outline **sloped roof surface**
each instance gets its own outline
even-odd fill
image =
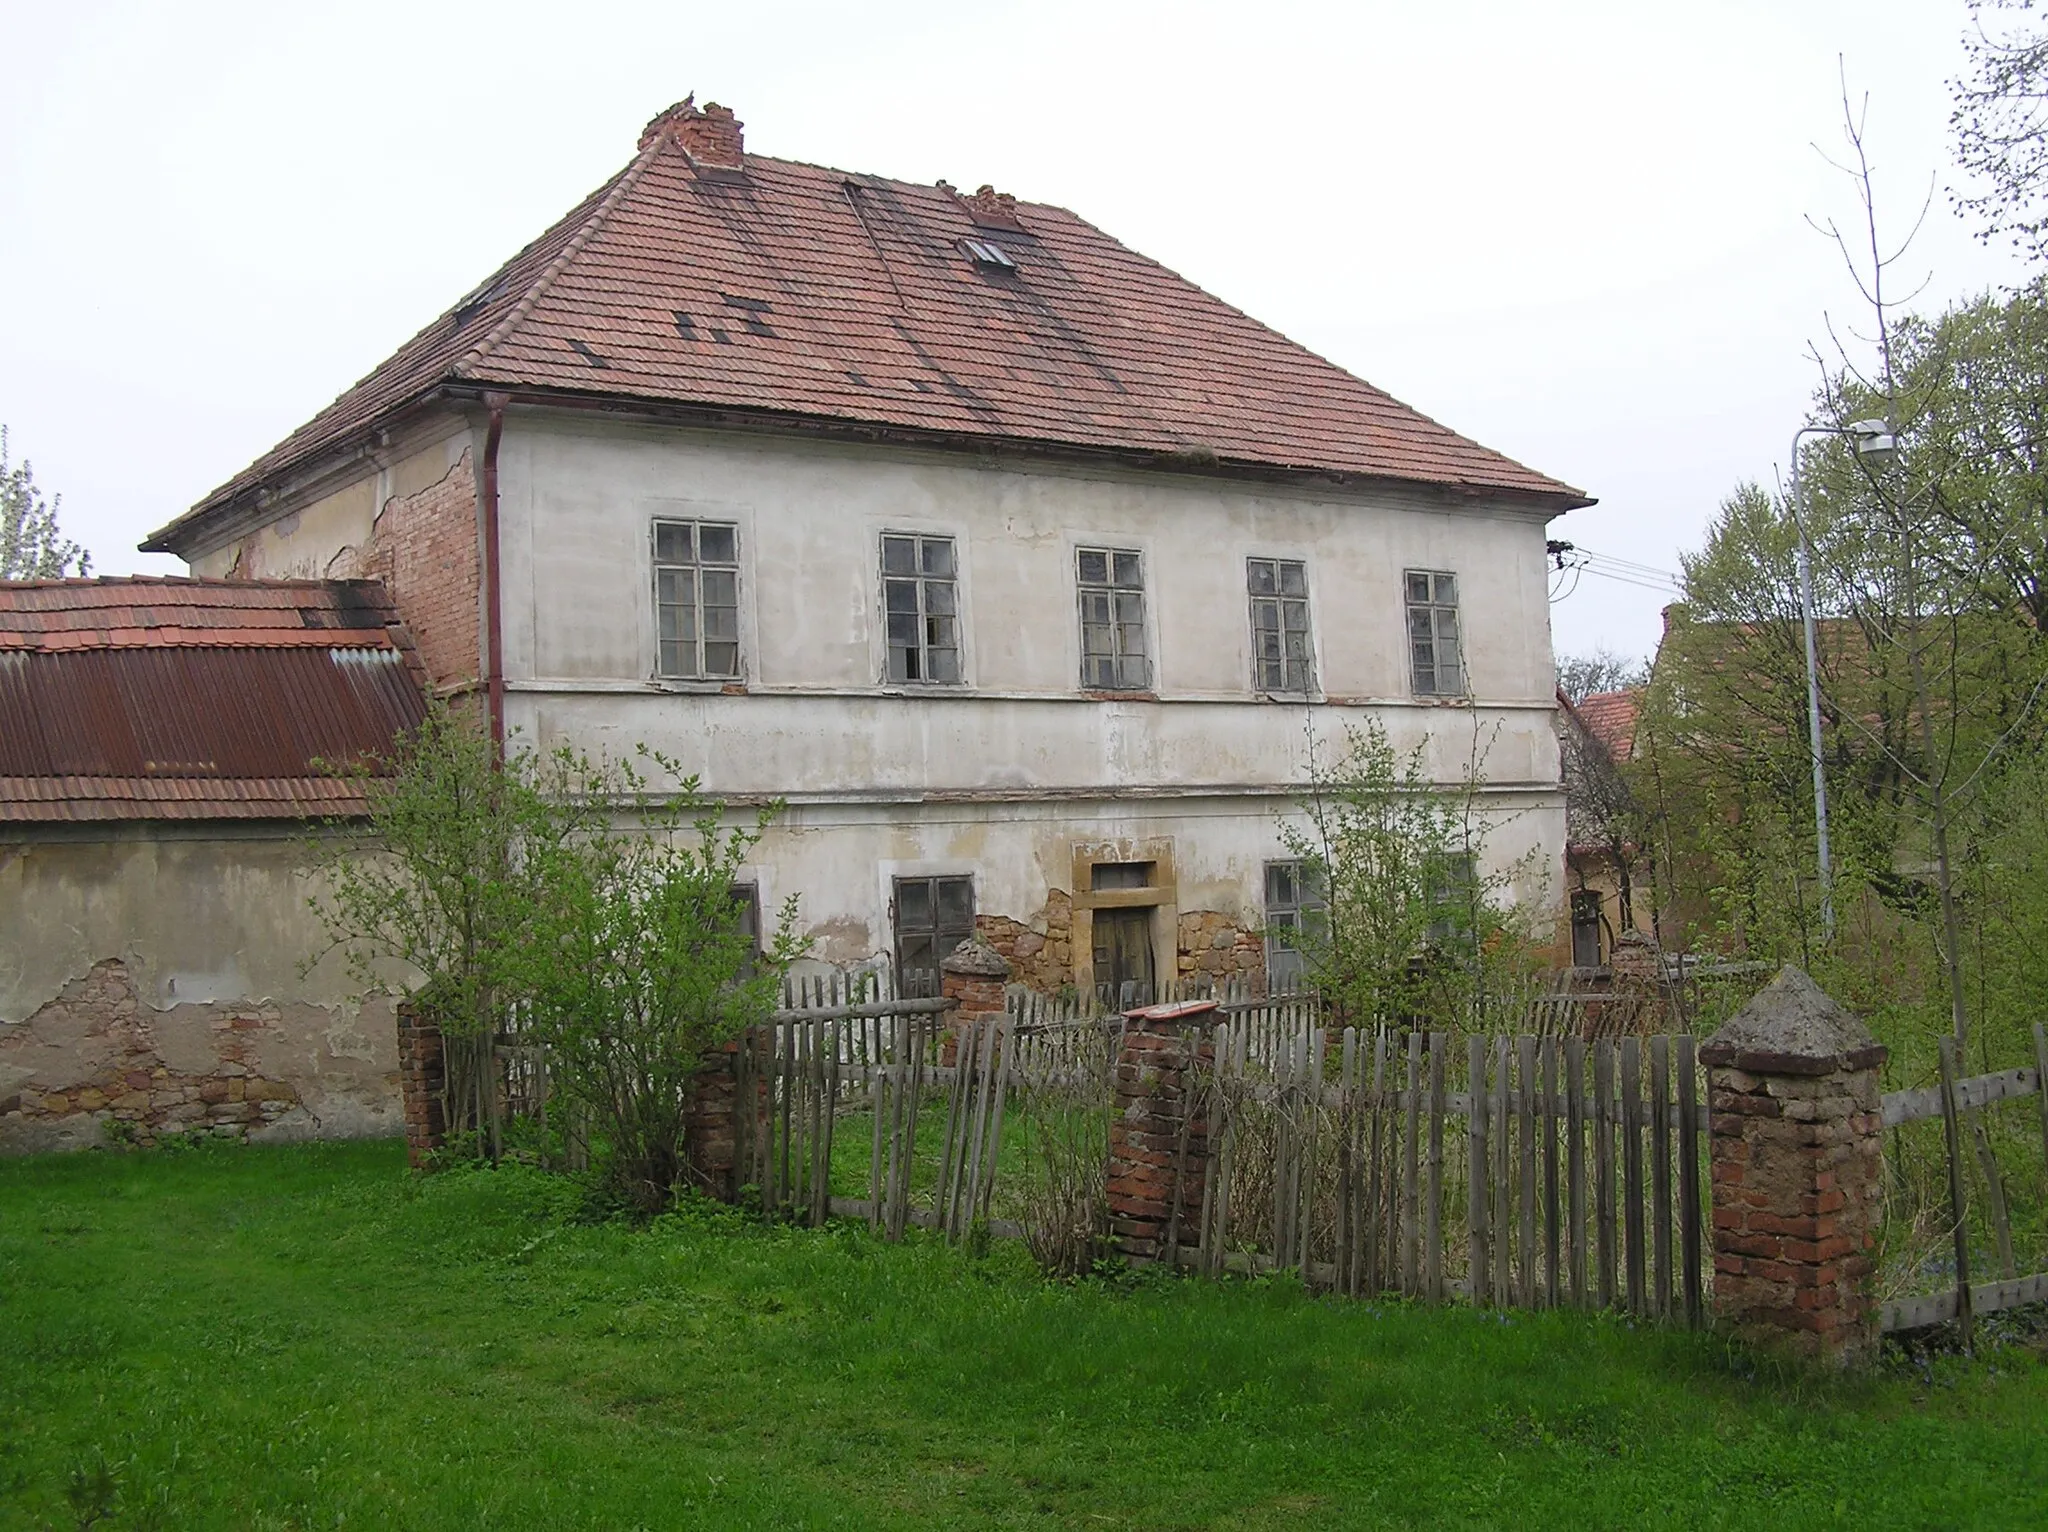
[[[1641,707],[1641,689],[1631,689],[1589,694],[1574,705],[1573,710],[1586,728],[1618,764],[1632,759],[1634,738]]]
[[[391,606],[375,581],[227,582],[136,578],[0,583],[0,821],[294,817],[362,813],[361,787],[322,768],[372,759],[425,716],[422,695]]]
[[[1578,491],[1464,438],[1248,317],[1057,206],[1015,204],[1016,229],[983,227],[971,201],[951,191],[749,155],[743,172],[699,165],[661,122],[630,165],[381,366],[189,514],[199,515],[447,382],[539,389],[1071,447],[1190,454],[1196,461],[1337,472],[1587,503]],[[996,244],[1014,269],[973,259],[965,239]]]

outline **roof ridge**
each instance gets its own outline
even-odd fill
[[[545,266],[516,305],[489,332],[455,362],[450,372],[457,377],[468,377],[496,347],[504,343],[527,318],[568,266],[578,257],[668,142],[666,134],[660,135],[641,150],[554,259]]]

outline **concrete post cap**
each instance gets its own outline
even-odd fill
[[[1871,1069],[1882,1065],[1889,1051],[1874,1039],[1861,1020],[1837,1004],[1798,966],[1787,964],[1778,975],[1699,1048],[1700,1061],[1712,1067],[1730,1067],[1753,1073],[1819,1076],[1841,1070]]]
[[[978,937],[968,937],[940,962],[942,973],[958,976],[997,979],[1006,979],[1011,972],[1010,965],[993,947]]]

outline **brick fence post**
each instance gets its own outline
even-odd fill
[[[1867,1357],[1877,1344],[1877,1309],[1870,1284],[1882,1187],[1880,1070],[1887,1053],[1857,1018],[1844,1011],[1801,970],[1789,965],[1699,1050],[1708,1069],[1715,1310],[1742,1337],[1841,1365]]]
[[[683,1157],[687,1182],[702,1193],[729,1204],[737,1199],[739,1191],[739,1070],[741,1041],[732,1040],[706,1053],[691,1080],[685,1106]],[[756,1081],[755,1123],[757,1134],[768,1121],[765,1082]]]
[[[1180,1239],[1192,1246],[1200,1205],[1202,1169],[1206,1158],[1206,1121],[1186,1120],[1195,1104],[1197,1071],[1212,1061],[1215,1000],[1147,1007],[1128,1012],[1120,1051],[1115,1065],[1106,1188],[1111,1238],[1120,1254],[1134,1261],[1165,1259],[1172,1230],[1176,1169],[1181,1175]]]
[[[424,1166],[431,1153],[445,1144],[445,1055],[442,1034],[437,1024],[411,1000],[401,1000],[396,1007],[399,1072],[409,1162],[415,1169]]]
[[[954,1065],[962,1025],[1005,1012],[1005,988],[1011,972],[1011,964],[987,942],[976,936],[963,941],[940,961],[941,995],[955,1003],[946,1018],[947,1031],[942,1048],[942,1064],[947,1067]]]

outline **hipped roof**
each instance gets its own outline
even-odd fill
[[[1550,513],[1590,503],[1579,491],[1459,435],[1143,257],[1062,207],[1022,202],[994,228],[957,192],[749,154],[740,170],[698,164],[673,133],[655,129],[627,167],[341,397],[143,546],[169,550],[195,522],[450,385],[537,392],[552,399],[724,411],[757,422],[824,422],[946,439],[1144,454],[1195,465],[1313,472],[1401,481],[1499,497],[1523,497]],[[1014,269],[974,259],[966,239],[996,244]]]

